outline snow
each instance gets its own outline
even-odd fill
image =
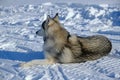
[[[43,5],[47,6],[51,6],[54,5],[50,2],[46,2],[48,3],[43,3]]]
[[[68,10],[68,14],[66,18],[67,19],[69,19],[73,17],[74,15],[74,10],[70,8],[66,9]]]
[[[98,5],[105,8],[110,6],[107,4],[102,4]]]
[[[43,3],[45,4],[35,5],[30,5],[10,6],[8,7],[0,6],[0,80],[120,80],[120,17],[119,19],[120,8],[114,6],[114,7],[107,5],[109,4],[93,5],[88,5],[76,4],[72,5],[68,4],[63,4]],[[43,42],[43,38],[39,36],[36,36],[36,31],[40,29],[41,24],[48,14],[52,16],[56,14],[59,10],[60,20],[67,30],[72,34],[76,34],[80,36],[101,35],[103,35],[107,37],[111,40],[113,46],[112,50],[108,55],[97,60],[92,61],[88,61],[84,63],[64,64],[43,65],[36,65],[32,67],[28,68],[23,68],[19,66],[19,64],[25,62],[36,59],[44,59],[44,54],[42,48]]]

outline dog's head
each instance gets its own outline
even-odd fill
[[[41,29],[36,32],[36,34],[40,36],[44,36],[50,34],[55,34],[55,32],[62,26],[60,26],[58,13],[56,13],[56,15],[52,18],[48,15],[46,20],[42,23]]]

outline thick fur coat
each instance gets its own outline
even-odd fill
[[[62,63],[78,63],[93,60],[95,60],[107,55],[110,51],[111,51],[112,47],[110,40],[104,36],[98,35],[91,36],[85,37],[81,37],[76,35],[72,35],[63,27],[61,25],[59,21],[59,18],[57,13],[54,18],[52,18],[48,15],[47,19],[42,23],[42,28],[36,32],[37,35],[42,36],[43,36],[44,43],[43,48],[45,55],[46,59],[44,60],[34,60],[30,62],[23,64],[23,66],[29,66],[39,64],[45,64]]]

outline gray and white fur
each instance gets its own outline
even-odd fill
[[[92,60],[95,60],[107,55],[111,51],[112,47],[110,40],[104,36],[98,35],[91,36],[85,37],[81,37],[76,35],[72,35],[60,24],[59,19],[58,12],[53,19],[48,15],[47,19],[42,23],[42,28],[36,32],[37,35],[42,36],[43,36],[44,43],[43,48],[46,60],[34,60],[30,62],[23,64],[23,66],[27,66],[43,64],[47,64],[62,63],[77,63],[84,62]]]

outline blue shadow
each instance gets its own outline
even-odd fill
[[[4,51],[0,51],[0,58],[3,59],[15,60],[22,61],[26,61],[26,62],[31,60],[38,59],[44,59],[44,52],[43,51],[39,52],[36,52],[32,51],[28,53],[23,53],[25,52],[21,53],[23,52],[18,52]]]

